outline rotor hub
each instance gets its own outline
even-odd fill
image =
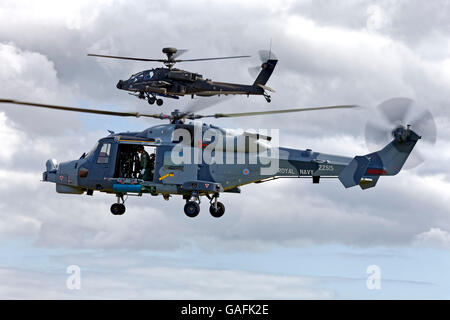
[[[412,130],[411,129],[411,125],[408,124],[406,128],[405,127],[401,125],[396,128],[392,131],[392,135],[396,141],[401,143],[403,142],[412,141],[416,141],[422,138]]]
[[[170,55],[168,54],[172,55],[176,53],[177,51],[177,49],[173,47],[165,47],[167,48],[163,48],[162,51],[165,54]]]
[[[176,48],[172,47],[167,47],[162,49],[162,52],[167,55],[167,59],[168,60],[164,61],[164,65],[170,69],[172,68],[175,63],[173,57],[178,51]]]
[[[173,109],[175,110],[171,112],[171,114],[174,118],[179,117],[180,117],[181,114],[179,109]]]
[[[185,116],[185,114],[178,109],[174,109],[176,110],[172,111],[170,117],[171,123],[176,124],[182,123],[184,122],[183,119]]]
[[[407,128],[406,128],[402,125],[397,126],[392,132],[392,136],[399,142],[407,141],[405,140],[408,138],[409,132],[409,124]]]

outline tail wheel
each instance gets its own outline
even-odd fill
[[[184,209],[184,211],[187,216],[192,218],[197,216],[198,215],[200,211],[200,207],[198,203],[193,201],[189,201],[185,204]]]
[[[111,213],[114,215],[123,215],[125,213],[126,209],[125,205],[121,203],[114,203],[111,207]]]
[[[217,208],[213,205],[211,205],[209,210],[211,215],[216,218],[220,218],[225,212],[225,207],[223,203],[219,202],[217,202]]]

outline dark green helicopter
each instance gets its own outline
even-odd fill
[[[116,86],[119,89],[128,91],[140,99],[146,99],[150,105],[156,103],[160,107],[164,101],[157,96],[163,97],[177,99],[181,96],[190,95],[193,99],[195,95],[207,97],[217,95],[263,95],[268,103],[272,100],[268,92],[274,92],[274,90],[266,85],[278,61],[271,51],[261,50],[259,53],[262,63],[261,67],[255,67],[260,71],[253,84],[249,85],[213,81],[210,79],[205,79],[200,74],[179,69],[173,68],[176,63],[183,62],[187,62],[244,58],[251,57],[246,55],[195,59],[176,59],[188,50],[179,50],[169,47],[162,49],[162,52],[167,55],[167,59],[152,59],[105,55],[91,54],[87,54],[90,56],[119,59],[143,61],[156,62],[161,62],[167,67],[149,69],[132,75],[128,80],[119,80]],[[254,67],[248,71],[255,71]]]

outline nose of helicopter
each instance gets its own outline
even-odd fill
[[[122,89],[123,87],[123,80],[119,80],[119,81],[116,86],[118,89]]]

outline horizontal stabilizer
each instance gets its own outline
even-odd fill
[[[266,91],[275,92],[275,90],[265,85],[257,83],[259,84],[256,85],[262,88],[262,89]]]

